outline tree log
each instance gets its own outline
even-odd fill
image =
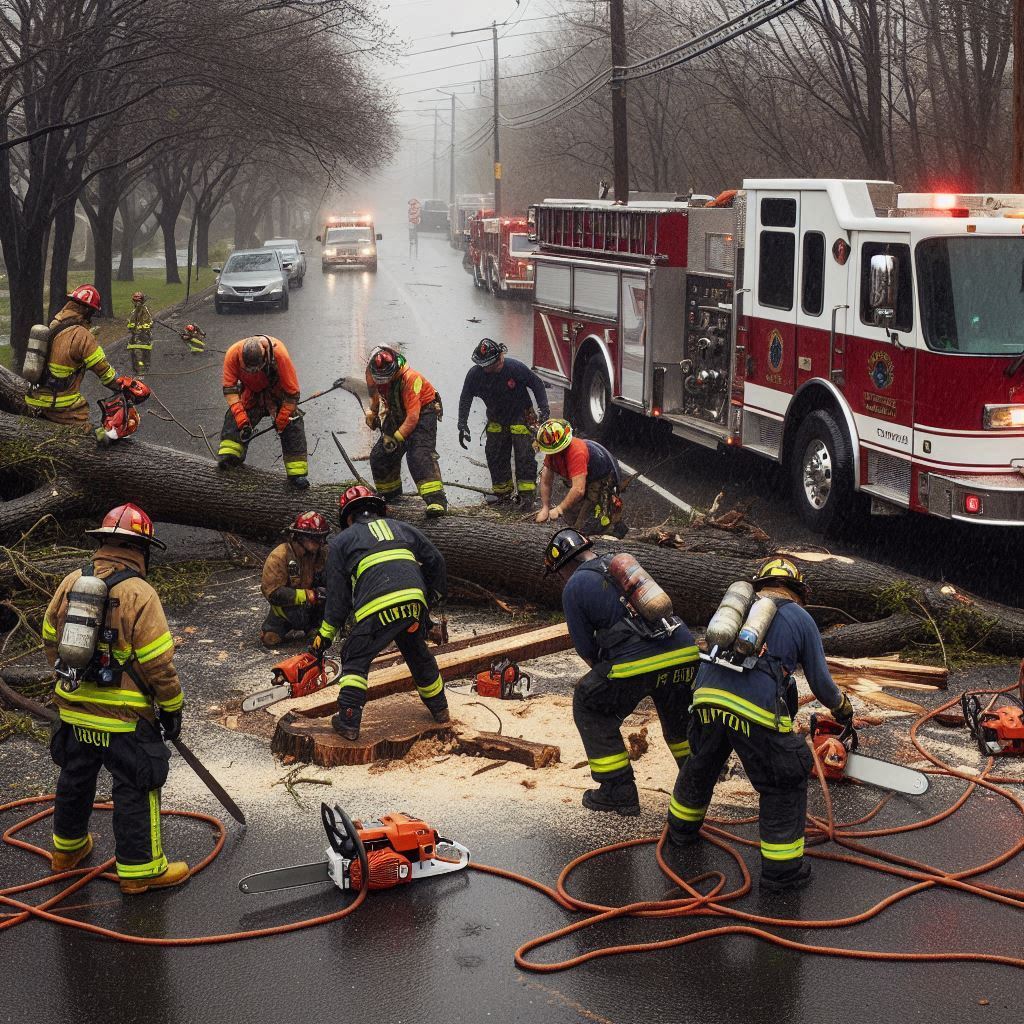
[[[476,756],[499,761],[511,761],[523,764],[532,769],[538,769],[560,762],[560,748],[556,745],[535,742],[516,737],[507,737],[496,733],[457,731],[455,753],[462,755]]]

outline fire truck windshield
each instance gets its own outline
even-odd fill
[[[1024,352],[1024,237],[972,237],[928,238],[917,245],[916,256],[922,324],[927,347],[937,351],[979,355],[1009,355]]]
[[[524,256],[529,255],[533,250],[534,246],[530,243],[527,234],[514,233],[510,235],[509,246],[510,252],[515,255]]]
[[[325,244],[367,244],[373,241],[372,229],[368,226],[359,227],[327,228]]]

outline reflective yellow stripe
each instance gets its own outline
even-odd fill
[[[503,425],[497,422],[492,421],[487,423],[486,430],[489,433],[500,433],[503,429]]]
[[[62,699],[74,703],[87,703],[113,707],[132,707],[145,708],[150,706],[150,699],[138,691],[96,686],[90,683],[82,683],[77,689],[71,692],[67,692],[58,685],[54,693]]]
[[[510,427],[510,432],[514,435],[529,435],[529,428],[524,424],[512,424]]]
[[[659,670],[681,664],[696,663],[699,659],[699,650],[695,645],[636,660],[617,663],[612,666],[608,674],[609,679],[626,678]]]
[[[409,549],[395,549],[381,552],[373,553],[361,559],[356,568],[354,577],[357,581],[365,571],[374,566],[383,563],[396,560],[403,560],[416,561],[415,555]]]
[[[393,541],[395,537],[388,523],[384,520],[374,520],[367,524],[371,532],[376,539],[380,541]]]
[[[321,624],[319,630],[319,635],[329,642],[334,640],[337,632],[337,627],[324,620]]]
[[[428,481],[418,485],[418,491],[421,496],[424,495],[441,491],[443,488],[443,483],[439,480],[434,481]]]
[[[114,647],[111,652],[120,665],[124,665],[131,659],[133,652],[132,647],[124,648],[118,648]]]
[[[405,602],[418,601],[425,605],[427,604],[425,596],[422,590],[415,588],[411,588],[403,590],[392,592],[375,599],[355,611],[355,621],[358,622],[379,611]]]
[[[59,714],[62,721],[72,725],[77,725],[104,732],[134,732],[137,721],[133,719],[127,721],[97,716],[66,708],[60,708]]]
[[[65,378],[71,376],[75,371],[75,367],[49,362],[47,366],[49,373],[56,378]]]
[[[675,743],[668,743],[669,750],[674,758],[678,759],[690,756],[691,752],[689,741],[682,741]]]
[[[160,794],[158,789],[149,790],[150,833],[151,841],[151,852],[154,859],[163,859],[161,836],[160,809]]]
[[[777,726],[775,716],[767,710],[728,691],[705,687],[701,687],[693,693],[693,706],[709,705],[723,708],[764,727],[784,733],[791,732],[793,727],[792,719],[786,715],[779,715]]]
[[[306,589],[302,588],[295,589],[294,605],[305,605],[307,601]]]
[[[395,441],[402,443],[405,439],[399,430],[395,430],[392,435]]]
[[[117,375],[115,370],[112,366],[99,377],[99,380],[105,385],[110,384]]]
[[[86,368],[90,368],[100,362],[105,360],[105,354],[102,347],[98,346],[95,350],[83,360],[83,366]]]
[[[401,490],[402,484],[400,477],[398,479],[385,481],[379,480],[375,480],[375,487],[379,494],[387,494]]]
[[[497,495],[505,495],[511,493],[513,486],[513,481],[511,479],[498,484],[492,484],[492,492]]]
[[[244,453],[243,446],[238,442],[228,439],[222,439],[219,446],[218,455],[235,455],[241,457]]]
[[[42,624],[42,637],[44,641],[57,641],[57,634],[54,626],[50,623],[48,619],[44,617]]]
[[[84,837],[77,839],[65,839],[53,833],[53,848],[63,852],[73,852],[81,849],[86,846],[89,840],[88,832]]]
[[[273,614],[278,617],[282,619],[286,619],[287,617],[281,605],[271,605],[271,609]]]
[[[424,687],[417,686],[417,690],[423,699],[429,699],[434,697],[441,693],[444,687],[443,680],[439,674],[437,679],[430,684]]]
[[[135,648],[135,657],[139,664],[143,664],[154,659],[169,650],[173,650],[174,646],[173,638],[169,632],[165,632],[154,640],[140,648]]]
[[[293,476],[308,475],[308,462],[305,459],[285,462],[286,476]]]
[[[588,758],[591,771],[596,774],[607,773],[625,768],[629,765],[629,757],[625,750],[619,753],[599,758]]]
[[[528,481],[520,481],[518,484],[518,490],[522,493],[536,491],[536,483]]]
[[[700,807],[690,807],[681,803],[674,796],[670,798],[670,804],[669,811],[672,816],[682,821],[693,823],[703,821],[706,815],[707,805]]]
[[[342,676],[339,681],[339,688],[352,688],[359,689],[364,691],[368,689],[368,682],[366,678],[355,674],[348,674]]]
[[[803,857],[805,843],[804,836],[799,839],[788,843],[769,843],[762,840],[760,846],[762,856],[766,859],[776,861],[784,861]]]
[[[31,407],[42,408],[63,409],[72,407],[83,401],[79,392],[46,397],[45,393],[27,394],[24,399],[25,403]]]
[[[177,695],[165,701],[158,701],[158,706],[163,710],[170,712],[174,712],[180,710],[183,705],[183,693],[179,692]]]
[[[116,861],[116,869],[119,878],[128,879],[157,877],[166,871],[168,864],[165,856],[161,854],[160,856],[144,864],[134,865],[127,865]]]

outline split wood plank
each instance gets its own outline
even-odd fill
[[[848,658],[837,656],[830,656],[825,659],[831,671],[840,674],[856,673],[857,675],[875,677],[877,681],[885,685],[882,680],[887,679],[931,685],[943,689],[947,687],[948,671],[945,667],[923,665],[891,659],[869,658]]]
[[[456,736],[457,744],[455,752],[461,755],[479,756],[497,761],[512,761],[523,764],[532,769],[539,769],[560,761],[560,748],[555,745],[530,741],[522,738],[505,736],[496,733],[463,731],[459,730]]]
[[[489,642],[501,639],[514,637],[528,632],[537,627],[533,624],[528,623],[507,627],[503,629],[483,634],[466,634],[458,635],[446,644],[438,645],[428,644],[429,649],[438,657],[442,654],[465,649],[483,641]],[[389,647],[387,652],[373,660],[372,667],[381,669],[404,663],[401,654],[393,647]]]
[[[856,695],[865,701],[876,706],[909,714],[922,715],[927,710],[921,705],[886,693],[878,683],[866,678],[861,677],[851,681],[844,679],[836,680],[838,686]]]

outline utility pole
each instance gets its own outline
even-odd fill
[[[436,198],[438,190],[438,154],[437,150],[438,136],[438,107],[434,106],[434,113],[433,153],[432,168],[432,183],[431,198]]]
[[[1012,142],[1013,150],[1012,173],[1013,178],[1012,187],[1015,193],[1024,192],[1024,0],[1015,0],[1012,31],[1013,47],[1013,123]]]
[[[499,101],[499,66],[497,26],[496,20],[492,25],[493,55],[493,152],[494,174],[494,211],[496,216],[500,216],[502,211],[501,193],[502,175],[502,166],[500,160]],[[1018,0],[1019,4],[1024,0]]]
[[[624,0],[610,0],[610,24],[612,75],[611,86],[613,142],[613,176],[615,201],[628,205],[629,187],[628,128],[625,88],[626,82],[621,76],[622,70],[627,64],[624,10]],[[1024,4],[1024,0],[1015,0],[1018,7]],[[495,144],[497,153],[497,134],[495,134]]]
[[[449,185],[449,207],[454,208],[456,192],[455,169],[456,165],[455,152],[455,130],[456,99],[455,94],[451,94],[450,148]]]

